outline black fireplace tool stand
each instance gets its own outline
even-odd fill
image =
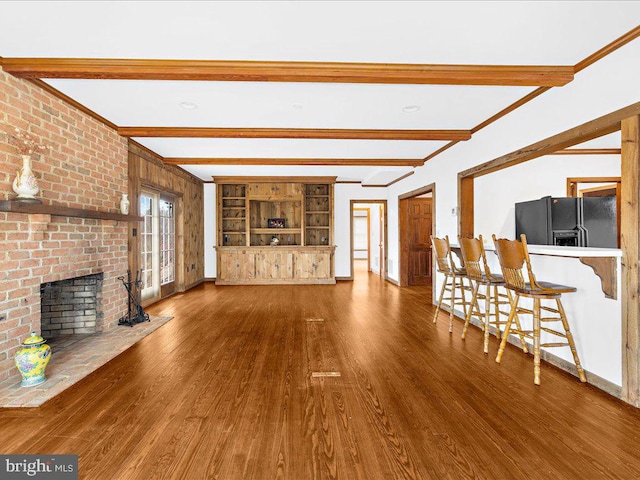
[[[126,282],[124,276],[117,277],[119,278],[128,294],[128,309],[127,314],[121,317],[118,322],[118,325],[121,325],[133,327],[133,325],[147,321],[151,321],[149,315],[145,313],[141,303],[141,290],[142,282],[141,278],[142,270],[136,272],[136,276],[135,280],[132,280],[131,270],[128,268],[127,273]]]

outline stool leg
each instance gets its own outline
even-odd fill
[[[488,355],[489,345],[489,338],[490,330],[489,326],[490,322],[490,317],[491,295],[491,286],[487,284],[485,287],[485,301],[484,324],[484,353]]]
[[[465,283],[464,281],[466,277],[460,277],[460,282],[461,300],[464,316],[466,319],[467,311],[467,305],[465,293]],[[469,290],[472,290],[473,286],[471,280],[467,278],[469,281]]]
[[[454,315],[454,310],[456,290],[458,287],[458,283],[457,281],[458,277],[454,274],[452,277],[452,286],[450,302],[450,312],[449,333],[452,333],[453,329]],[[463,290],[461,289],[461,290],[463,294]],[[466,315],[466,309],[465,312]]]
[[[499,302],[498,287],[495,285],[493,285],[493,294],[494,308],[496,327],[496,337],[499,341],[501,338],[501,331],[499,325],[500,314],[499,309]]]
[[[529,354],[528,349],[526,343],[525,338],[521,332],[522,332],[522,328],[520,323],[518,314],[516,309],[514,320],[515,321],[517,330],[518,330],[522,349],[525,354]],[[511,291],[507,289],[507,292],[509,299],[510,302],[513,303],[513,300]]]
[[[476,282],[473,288],[472,298],[471,302],[472,304],[465,318],[465,322],[461,338],[465,339],[468,327],[471,317],[473,313],[473,309],[476,304],[477,300],[477,295],[479,288],[479,284],[480,283]]]
[[[516,313],[519,300],[520,297],[517,293],[515,299],[512,303],[511,309],[505,328],[497,355],[495,362],[500,363],[507,341],[512,322]]]
[[[433,320],[433,323],[436,323],[443,299],[447,284],[448,279],[448,275],[445,275],[445,277],[441,290],[437,304],[436,309]]]
[[[534,355],[534,385],[540,385],[540,314],[540,298],[534,298],[533,301],[534,302],[533,309],[533,333]]]
[[[570,330],[567,318],[563,307],[560,298],[556,298],[557,308],[566,333],[566,337],[570,347],[579,376],[581,382],[586,382],[586,378],[583,367],[581,365],[575,345],[572,334]]]

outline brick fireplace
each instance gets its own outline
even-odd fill
[[[0,350],[0,383],[17,381],[20,377],[13,360],[16,351],[31,331],[41,332],[41,285],[72,278],[102,274],[102,320],[94,325],[97,331],[111,329],[126,310],[126,295],[117,277],[126,274],[128,266],[128,223],[123,221],[66,216],[62,209],[59,215],[0,212]],[[31,83],[8,75],[0,69],[0,121],[28,132],[42,143],[51,147],[45,154],[34,155],[32,166],[42,190],[38,195],[43,204],[104,212],[119,212],[119,199],[128,189],[128,163],[127,140],[119,136],[116,131]],[[22,163],[14,147],[0,135],[0,201],[14,199],[11,183]]]

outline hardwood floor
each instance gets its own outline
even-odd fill
[[[448,320],[432,324],[433,311],[424,287],[398,288],[365,271],[352,282],[340,282],[334,286],[218,286],[205,284],[148,308],[153,315],[175,315],[173,320],[70,389],[38,409],[0,409],[0,442],[2,453],[79,453],[80,478],[87,479],[317,479],[635,479],[640,473],[640,412],[555,368],[543,363],[543,382],[539,388],[532,384],[532,360],[510,345],[501,366],[494,361],[498,343],[492,336],[489,356],[483,355],[481,331],[471,327],[465,342],[460,340],[462,322],[456,322],[453,336],[448,333]],[[340,377],[314,377],[313,372],[338,372]]]

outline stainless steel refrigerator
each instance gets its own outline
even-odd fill
[[[517,238],[524,232],[528,244],[592,247],[617,248],[617,230],[616,197],[554,197],[548,196],[537,200],[515,203],[516,231]]]

